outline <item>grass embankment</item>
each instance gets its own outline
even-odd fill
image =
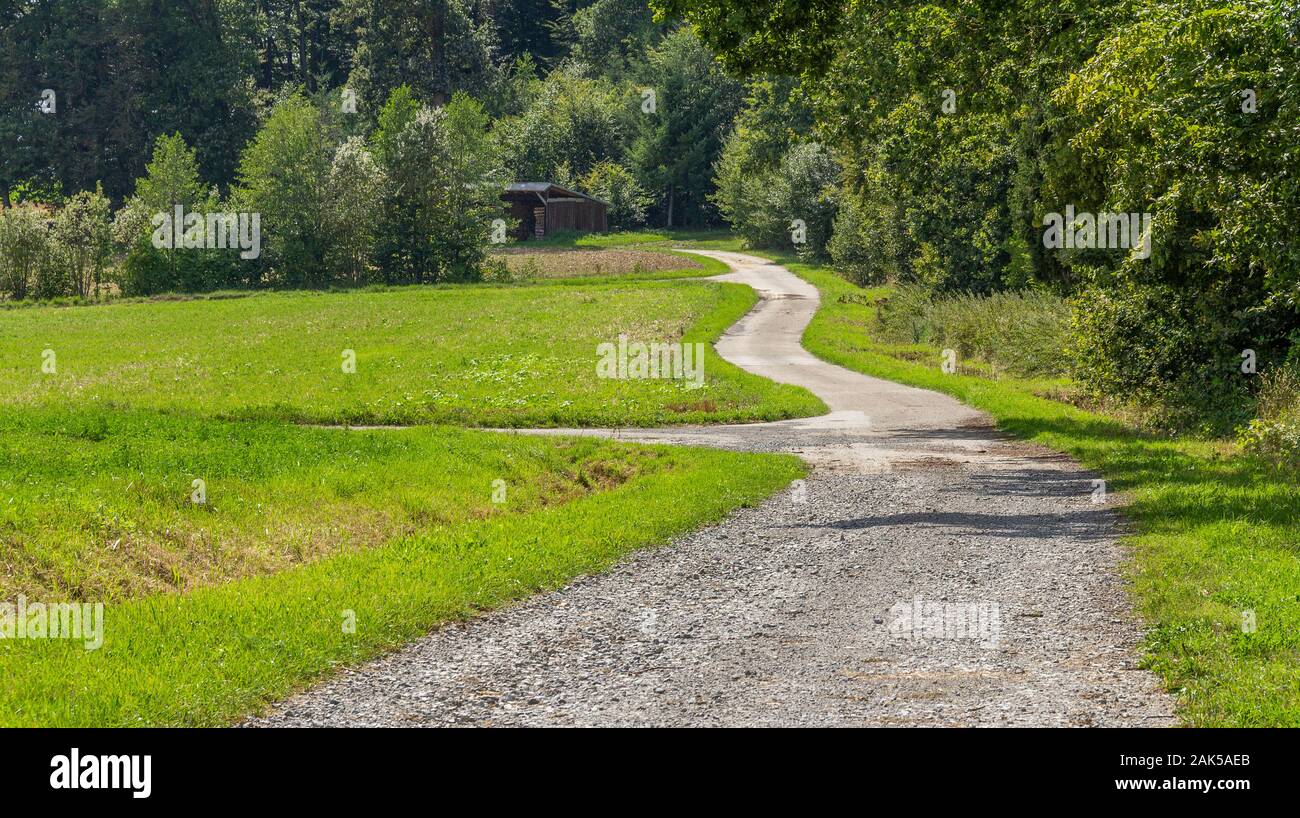
[[[118,600],[154,592],[182,592],[243,577],[274,572],[344,552],[373,547],[400,536],[558,505],[684,464],[664,459],[664,452],[586,439],[559,439],[479,433],[442,427],[353,431],[301,427],[269,422],[227,422],[141,411],[18,411],[0,414],[0,530],[4,545],[5,571],[0,576],[0,600],[24,594],[31,599]]]
[[[796,458],[439,429],[357,432],[214,423],[133,415],[109,421],[109,436],[82,447],[73,436],[56,449],[55,464],[21,476],[23,502],[54,502],[41,518],[72,537],[57,547],[26,533],[38,520],[7,531],[6,564],[23,565],[29,556],[43,567],[23,575],[37,586],[128,589],[127,575],[149,576],[150,557],[170,550],[183,565],[212,556],[214,569],[242,572],[249,568],[244,551],[226,550],[226,533],[311,513],[313,498],[322,512],[310,529],[347,528],[349,509],[379,520],[389,511],[394,538],[362,549],[330,542],[325,558],[273,572],[178,592],[107,599],[101,648],[89,651],[81,639],[0,639],[0,724],[54,726],[219,725],[322,677],[341,664],[356,663],[425,633],[432,627],[608,567],[627,553],[719,519],[737,506],[756,503],[804,472]],[[76,532],[83,507],[97,507],[136,534],[117,543],[127,559],[111,557],[114,532]],[[210,472],[208,508],[188,508],[193,460]],[[83,422],[26,419],[41,430],[19,432],[28,447],[57,444],[45,427]],[[309,556],[284,553],[285,540],[270,536],[251,544],[275,562]],[[489,509],[494,474],[507,481],[506,503]],[[427,511],[438,516],[403,534],[401,524]],[[283,462],[284,449],[304,448],[302,462]],[[102,575],[69,561],[70,556],[104,567]]]
[[[1110,493],[1118,492],[1134,532],[1126,539],[1135,552],[1131,572],[1137,604],[1149,627],[1147,661],[1177,695],[1182,719],[1194,726],[1300,726],[1300,489],[1295,476],[1238,454],[1219,441],[1162,438],[1144,434],[1119,420],[1046,398],[1066,383],[1058,378],[983,377],[941,372],[939,349],[922,344],[884,344],[874,339],[876,300],[888,291],[859,288],[822,267],[801,264],[794,258],[765,254],[782,262],[819,288],[823,306],[804,335],[804,347],[823,359],[873,376],[944,392],[989,413],[1010,433],[1070,454],[1106,479]],[[1257,631],[1243,632],[1244,615],[1253,610]]]
[[[268,293],[223,300],[177,301],[68,308],[43,307],[0,313],[0,404],[12,407],[129,407],[226,418],[333,424],[445,424],[497,427],[659,425],[673,423],[758,421],[819,414],[825,407],[806,390],[776,384],[738,369],[715,355],[709,343],[753,305],[757,296],[747,287],[714,283],[639,282],[520,286],[460,286],[335,293]],[[705,385],[694,390],[686,380],[597,378],[597,345],[626,334],[630,341],[704,342]],[[54,374],[42,371],[45,349],[53,351]],[[355,373],[343,371],[346,350],[355,352]]]

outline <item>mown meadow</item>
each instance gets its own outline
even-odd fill
[[[749,375],[718,359],[707,344],[754,303],[753,292],[737,285],[646,280],[634,269],[624,279],[316,292],[239,293],[82,306],[27,306],[0,311],[0,540],[5,552],[0,599],[104,603],[103,646],[89,651],[79,639],[0,639],[0,722],[12,725],[216,725],[228,723],[345,665],[374,656],[443,624],[606,567],[633,549],[661,543],[769,495],[805,472],[795,457],[637,446],[593,439],[538,437],[452,426],[641,425],[769,419],[820,413],[824,406],[810,394]],[[705,383],[696,390],[674,380],[597,379],[596,346],[623,334],[635,340],[706,343]]]
[[[0,312],[0,406],[128,407],[227,418],[327,424],[390,424],[439,423],[484,427],[629,426],[687,422],[768,420],[819,413],[822,404],[806,392],[749,375],[706,350],[704,386],[696,388],[682,380],[622,380],[597,378],[596,345],[626,335],[634,341],[701,342],[710,340],[751,308],[757,296],[737,284],[598,283],[545,286],[456,286],[331,293],[261,293],[229,298],[126,303],[107,307],[33,307]],[[44,372],[45,350],[52,350],[56,372]],[[344,371],[345,353],[355,355],[355,372]]]

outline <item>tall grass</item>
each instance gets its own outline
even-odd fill
[[[1300,373],[1294,367],[1283,367],[1263,376],[1258,395],[1257,417],[1239,430],[1237,439],[1244,451],[1263,458],[1282,468],[1300,470]]]
[[[984,296],[970,294],[934,295],[920,286],[905,285],[895,288],[887,299],[880,300],[875,336],[894,343],[927,344],[955,350],[960,360],[977,359],[1017,375],[1038,377],[1062,375],[1066,371],[1065,340],[1070,310],[1066,301],[1052,294],[1036,291],[1007,292]]]

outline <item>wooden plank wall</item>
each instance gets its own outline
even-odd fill
[[[606,207],[600,203],[586,201],[578,202],[565,201],[561,202],[552,201],[547,206],[546,230],[548,234],[566,230],[605,232],[608,228]]]

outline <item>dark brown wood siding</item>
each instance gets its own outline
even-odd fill
[[[534,196],[524,198],[509,198],[509,219],[519,224],[513,232],[514,239],[523,240],[533,237],[535,228],[534,215],[534,209],[541,201]]]
[[[608,228],[606,206],[598,202],[588,201],[550,201],[547,206],[547,218],[546,231],[548,235],[564,230],[605,232]]]

